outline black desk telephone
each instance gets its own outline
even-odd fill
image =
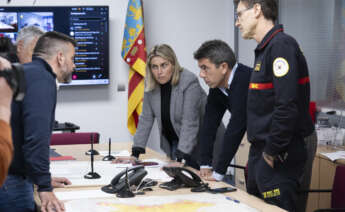
[[[169,176],[175,178],[171,181],[160,184],[160,187],[171,191],[181,188],[191,188],[191,192],[205,192],[214,193],[212,194],[230,192],[236,191],[236,188],[232,187],[227,187],[217,188],[213,189],[208,186],[208,184],[203,182],[198,175],[191,171],[185,168],[181,167],[163,167],[163,171],[165,171]]]
[[[110,184],[102,187],[101,190],[107,193],[111,193],[112,194],[117,193],[124,189],[126,185],[126,181],[125,177],[126,173],[126,168],[125,170],[121,172],[112,179]],[[133,167],[128,169],[127,174],[128,172],[128,181],[130,186],[134,185],[138,186],[142,180],[147,174],[147,172],[144,168],[144,166],[135,166]]]
[[[185,168],[181,167],[164,167],[162,168],[170,177],[175,178],[171,181],[160,184],[160,187],[169,190],[175,190],[179,188],[186,187],[199,187],[203,185],[203,183],[199,176],[193,172]]]

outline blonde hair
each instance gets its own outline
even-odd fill
[[[171,81],[171,85],[173,86],[177,84],[179,82],[180,74],[183,70],[178,61],[175,53],[171,47],[169,45],[165,44],[161,44],[159,45],[155,45],[151,50],[148,55],[147,60],[146,70],[145,91],[151,91],[155,89],[159,83],[156,81],[152,73],[151,66],[151,62],[153,58],[157,56],[161,57],[166,60],[167,60],[172,64],[173,72]]]

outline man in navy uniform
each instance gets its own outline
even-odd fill
[[[255,59],[254,68],[250,81],[247,105],[247,136],[251,144],[248,162],[248,171],[247,192],[262,197],[265,201],[276,205],[290,211],[297,211],[297,199],[300,180],[304,170],[307,154],[304,138],[311,134],[315,130],[308,111],[310,95],[310,88],[307,64],[304,56],[295,39],[284,33],[283,26],[274,24],[278,14],[277,4],[275,0],[234,0],[237,7],[237,13],[236,26],[240,29],[243,38],[256,40],[258,44],[255,50]]]
[[[200,129],[200,135],[199,140],[201,160],[200,161],[200,175],[207,180],[222,180],[230,163],[238,149],[240,143],[246,130],[246,107],[248,88],[251,71],[251,68],[236,62],[235,56],[231,48],[225,42],[218,40],[212,40],[204,42],[199,49],[194,53],[194,57],[198,62],[200,69],[200,76],[210,88],[207,100],[203,122]],[[217,157],[212,157],[217,130],[221,122],[224,115],[227,110],[231,113],[231,116],[221,143],[219,148],[220,150]],[[212,168],[212,161],[214,166]]]
[[[38,196],[41,201],[41,211],[46,212],[54,211],[59,212],[65,211],[63,203],[55,196],[51,182],[51,175],[49,169],[49,147],[53,123],[55,116],[56,97],[57,93],[56,80],[63,83],[69,82],[73,71],[75,67],[74,60],[76,42],[67,35],[53,31],[46,33],[39,38],[34,50],[34,56],[32,62],[23,65],[26,83],[26,93],[22,102],[13,101],[12,106],[12,111],[11,122],[14,151],[14,156],[5,183],[0,189],[0,211],[27,212],[36,211],[35,207],[33,191],[33,184],[37,185]]]

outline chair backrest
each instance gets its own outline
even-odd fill
[[[311,101],[309,105],[309,112],[313,122],[315,125],[316,117],[316,102]]]
[[[79,132],[77,133],[58,133],[52,134],[51,139],[51,145],[60,145],[79,144],[90,144],[92,139],[94,143],[99,143],[100,134],[96,132]]]
[[[345,208],[345,166],[341,165],[336,166],[336,170],[333,185],[331,203],[331,207],[334,208]]]

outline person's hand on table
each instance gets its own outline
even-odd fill
[[[202,177],[203,180],[208,181],[219,181],[215,179],[212,174],[209,176]]]
[[[65,210],[64,204],[60,201],[57,198],[53,192],[38,192],[39,197],[41,201],[41,211],[44,212],[64,212]]]
[[[185,165],[183,163],[175,161],[172,161],[170,162],[164,166],[168,167],[182,167]]]
[[[203,180],[210,181],[218,181],[213,177],[213,173],[212,168],[200,168],[199,175]]]
[[[52,179],[51,183],[53,188],[62,188],[66,186],[64,185],[70,185],[72,184],[71,181],[64,177],[52,177]]]
[[[136,157],[132,156],[119,156],[121,157],[116,157],[116,159],[112,160],[112,163],[114,163],[127,164],[132,163],[130,164],[134,164],[139,161],[138,160]]]
[[[167,163],[167,164],[162,167],[161,168],[162,171],[163,167],[182,167],[185,165],[183,163],[172,160],[171,161]]]
[[[212,168],[200,168],[200,172],[199,173],[200,177],[205,177],[212,176],[213,170],[212,172]]]

